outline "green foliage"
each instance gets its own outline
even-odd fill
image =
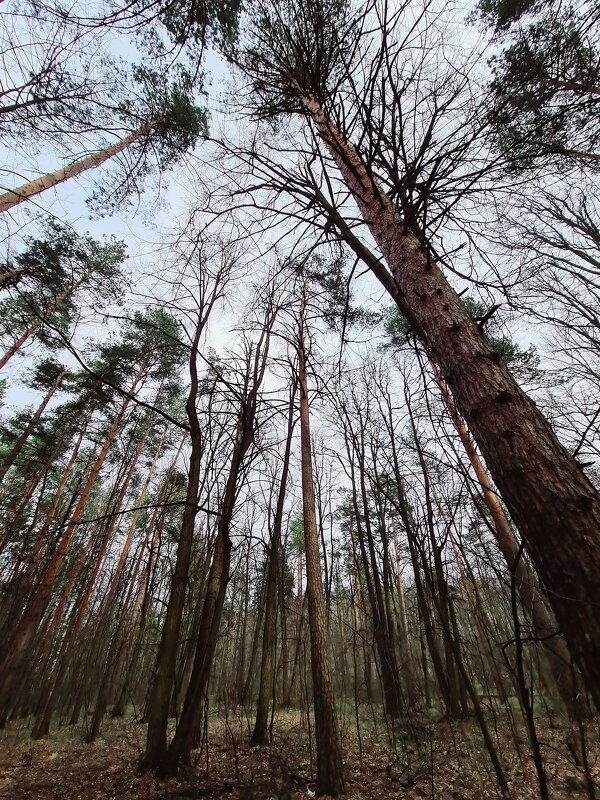
[[[296,553],[304,552],[305,545],[304,542],[304,525],[303,520],[299,517],[295,517],[290,523],[290,529],[289,527],[291,545]]]
[[[180,65],[169,74],[159,69],[140,66],[134,67],[134,78],[140,90],[139,114],[143,119],[154,124],[152,135],[154,149],[158,154],[158,164],[161,170],[175,163],[184,153],[194,146],[200,136],[207,136],[208,118],[207,110],[194,104],[193,99],[194,88],[197,83],[189,72]],[[130,113],[131,109],[128,104],[126,111]]]
[[[66,373],[65,367],[61,364],[52,359],[45,359],[37,364],[29,377],[28,384],[33,388],[41,390],[46,390],[52,386],[57,380]]]
[[[68,226],[50,219],[44,225],[40,236],[27,239],[25,249],[7,262],[7,270],[18,275],[17,283],[0,303],[0,313],[6,330],[15,340],[37,320],[43,320],[35,335],[49,350],[62,348],[62,337],[68,335],[81,310],[78,292],[87,291],[91,300],[98,305],[107,300],[113,300],[122,285],[123,279],[121,268],[125,255],[125,244],[113,238],[101,243],[86,235],[80,236]]]
[[[155,308],[140,312],[136,312],[118,340],[110,343],[100,345],[97,356],[90,365],[94,375],[91,379],[92,386],[96,386],[98,380],[109,384],[104,391],[109,392],[111,384],[121,387],[132,379],[136,371],[143,365],[146,376],[158,380],[169,379],[182,363],[186,352],[179,339],[179,329],[177,321],[169,314],[161,309]],[[89,384],[89,378],[82,374],[83,385]]]
[[[400,349],[405,345],[410,328],[408,321],[395,304],[384,309],[383,314],[384,331],[389,340],[382,347],[387,348]]]
[[[600,141],[600,127],[598,123],[600,78],[600,53],[597,35],[598,12],[585,7],[557,9],[545,2],[500,2],[482,0],[479,9],[486,24],[494,28],[501,42],[506,45],[503,52],[490,61],[494,76],[490,86],[491,109],[488,113],[498,147],[511,158],[513,168],[521,170],[548,156],[580,158],[591,164],[596,163]]]
[[[112,122],[116,99],[122,97],[128,86],[118,65],[102,47],[101,36],[86,35],[64,6],[57,8],[50,2],[14,0],[9,10],[4,3],[2,36],[6,46],[0,51],[0,67],[3,76],[2,93],[2,124],[0,128],[0,138],[13,147],[23,141],[29,153],[32,143],[51,141],[62,149],[66,142]]]
[[[194,92],[200,80],[179,64],[169,70],[158,67],[136,66],[133,71],[138,90],[137,101],[129,99],[120,108],[121,115],[126,125],[131,125],[132,117],[138,129],[148,128],[145,133],[129,145],[128,150],[132,157],[125,172],[117,166],[98,184],[87,202],[89,207],[101,215],[113,213],[120,206],[133,203],[133,199],[142,195],[146,181],[153,172],[166,170],[174,165],[208,133],[208,111],[194,103]]]
[[[178,45],[188,44],[203,47],[207,40],[211,40],[226,52],[234,49],[238,36],[238,20],[242,5],[241,0],[190,0],[171,0],[162,6],[159,17],[174,43]]]
[[[293,265],[294,271],[299,275],[308,279],[311,284],[311,294],[319,296],[314,298],[318,305],[320,314],[330,329],[339,332],[352,325],[363,326],[375,324],[378,320],[378,316],[352,304],[352,298],[348,276],[345,274],[346,256],[341,253],[327,259],[323,254],[315,253],[308,260],[304,259]]]
[[[80,236],[69,226],[63,224],[55,219],[48,219],[44,223],[40,237],[31,237],[26,240],[26,249],[7,264],[9,268],[20,273],[20,283],[33,291],[43,291],[57,295],[84,277],[87,283],[100,297],[111,298],[119,288],[122,279],[121,266],[125,256],[125,244],[112,237],[101,243],[86,235]]]
[[[478,10],[486,24],[498,31],[506,30],[515,22],[519,20],[525,14],[548,5],[548,0],[480,0]]]

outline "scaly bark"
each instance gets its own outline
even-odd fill
[[[596,703],[600,708],[600,617],[595,610],[600,598],[600,497],[576,461],[559,442],[546,419],[518,385],[500,358],[494,353],[423,242],[421,233],[407,228],[396,207],[367,168],[359,152],[346,141],[316,99],[297,85],[296,90],[310,117],[329,150],[368,227],[389,266],[403,304],[402,309],[439,368],[486,461],[494,481],[517,526],[546,589],[558,621]]]

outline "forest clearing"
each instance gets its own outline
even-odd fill
[[[6,0],[0,6],[0,686],[0,797],[48,800],[119,798],[429,798],[433,800],[600,800],[600,5],[592,0],[51,0]]]

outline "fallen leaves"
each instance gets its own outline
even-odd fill
[[[11,724],[0,734],[0,798],[15,800],[205,800],[307,800],[314,787],[314,763],[306,730],[300,724],[300,716],[288,711],[276,718],[272,748],[249,748],[248,718],[224,720],[211,716],[208,745],[196,753],[191,769],[179,780],[161,780],[137,770],[143,738],[142,726],[130,720],[106,719],[104,736],[95,745],[85,745],[76,732],[66,727],[55,729],[46,741],[28,740],[25,722]],[[344,753],[348,800],[417,800],[434,797],[446,800],[492,800],[497,794],[487,754],[483,747],[479,731],[472,721],[442,722],[419,728],[417,739],[400,727],[395,732],[396,747],[391,747],[391,735],[382,724],[377,730],[365,723],[360,739],[352,727],[344,726]],[[584,775],[570,758],[563,730],[539,726],[553,799],[588,797]],[[536,800],[539,796],[535,772],[525,747],[515,747],[515,734],[506,723],[496,723],[497,744],[515,800]],[[590,760],[592,773],[598,778],[598,740],[591,735]]]

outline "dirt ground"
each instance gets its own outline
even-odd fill
[[[210,716],[208,748],[194,754],[194,766],[178,779],[159,780],[137,769],[144,739],[145,727],[133,720],[106,720],[101,738],[94,745],[83,744],[81,731],[56,726],[47,740],[31,741],[27,721],[10,724],[0,735],[0,798],[15,800],[188,800],[196,798],[247,800],[301,800],[315,788],[309,734],[297,714],[288,713],[276,716],[272,748],[249,748],[250,718]],[[362,723],[359,737],[352,720],[341,718],[348,800],[418,800],[486,800],[499,796],[487,753],[482,746],[480,732],[472,720],[452,723],[423,721],[396,733],[396,749],[383,722],[373,718]],[[578,768],[565,741],[565,732],[539,721],[539,734],[551,798],[590,798],[583,769]],[[524,730],[511,731],[507,723],[490,721],[514,800],[526,800],[541,797]],[[589,774],[600,785],[600,754],[597,722],[588,729],[590,757]],[[521,757],[517,753],[514,739],[520,740]]]

